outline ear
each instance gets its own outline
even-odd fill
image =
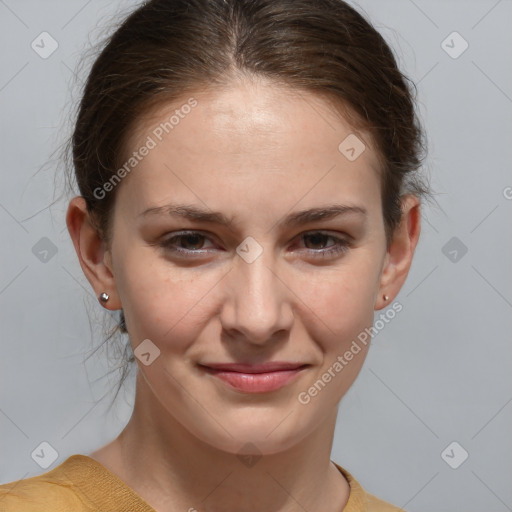
[[[86,206],[85,198],[78,196],[70,200],[66,216],[66,223],[76,251],[83,272],[93,288],[97,298],[102,292],[106,292],[110,297],[106,304],[102,304],[106,309],[113,310],[122,308],[115,283],[112,265],[111,253],[106,248],[106,244],[102,239],[94,226]]]
[[[410,269],[415,249],[419,239],[421,214],[420,211],[420,201],[415,195],[407,195],[402,198],[402,215],[400,223],[395,232],[391,243],[386,254],[380,279],[379,293],[377,294],[374,310],[379,310],[389,305],[390,301],[397,296],[405,281]],[[387,302],[382,298],[385,295],[389,296]]]

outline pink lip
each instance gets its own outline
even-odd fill
[[[247,393],[260,393],[274,391],[286,385],[302,371],[307,365],[295,363],[287,363],[275,362],[261,365],[242,364],[236,363],[201,365],[207,372],[217,377],[239,391]]]

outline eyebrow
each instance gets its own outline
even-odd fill
[[[279,226],[289,228],[322,220],[328,220],[340,216],[357,214],[366,218],[367,214],[367,210],[363,207],[338,204],[330,205],[308,209],[292,213],[278,223]],[[191,221],[202,222],[227,226],[232,223],[233,219],[226,217],[223,213],[210,211],[193,205],[179,204],[168,204],[163,206],[148,208],[137,216],[144,217],[154,215],[178,216]]]

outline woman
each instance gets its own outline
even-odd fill
[[[400,311],[400,304],[394,301],[407,276],[420,232],[420,203],[427,190],[416,172],[421,164],[422,136],[408,85],[384,39],[360,14],[340,0],[152,0],[141,6],[121,24],[95,62],[84,90],[72,139],[73,162],[80,195],[70,200],[66,222],[82,268],[103,307],[122,312],[121,328],[128,334],[138,368],[135,403],[131,420],[116,439],[87,456],[76,454],[45,474],[0,486],[0,501],[5,511],[53,510],[219,511],[224,510],[392,511],[401,510],[367,493],[347,470],[330,460],[338,404],[356,378],[366,357],[375,310]]]

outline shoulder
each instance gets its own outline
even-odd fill
[[[350,486],[350,492],[349,499],[343,511],[344,512],[407,512],[400,508],[395,506],[365,491],[359,482],[347,470],[335,463],[334,463],[347,480]]]
[[[68,459],[55,468],[40,475],[7,483],[0,485],[0,511],[5,512],[48,512],[89,512],[95,508],[87,504],[87,500],[67,477],[66,471]]]
[[[404,509],[395,506],[371,494],[366,493],[366,504],[368,512],[405,512]]]

